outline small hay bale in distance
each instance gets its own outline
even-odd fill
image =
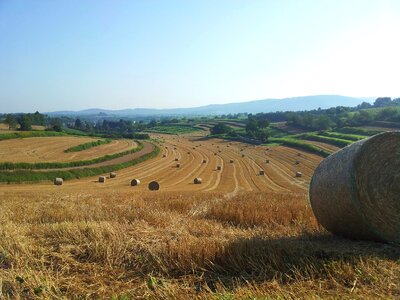
[[[151,181],[148,186],[149,190],[154,191],[159,190],[160,188],[160,184],[156,181]]]
[[[319,223],[329,231],[335,234],[355,239],[379,241],[400,244],[400,207],[399,203],[400,187],[399,181],[400,159],[400,132],[385,132],[357,142],[333,154],[321,162],[315,171],[310,184],[310,204]]]
[[[104,176],[99,176],[98,181],[98,182],[103,183],[105,183],[106,179],[106,177]]]
[[[116,178],[117,175],[116,172],[110,172],[110,178]]]
[[[166,154],[163,154],[163,158],[167,157],[166,156]]]
[[[220,153],[223,151],[219,150],[217,151]]]
[[[297,157],[298,155],[300,158],[301,154],[302,153],[297,153]]]
[[[217,170],[221,170],[223,168],[221,166],[217,166]]]
[[[54,181],[54,185],[62,185],[63,183],[63,179],[61,178],[55,178]]]
[[[299,178],[303,176],[302,172],[297,171],[295,174],[296,175],[294,176]]]
[[[268,159],[267,158],[265,162],[267,163],[270,163],[270,160]]]
[[[231,158],[230,163],[234,163],[234,160],[232,159]]]
[[[131,182],[131,186],[136,186],[141,184],[139,183],[141,183],[139,179],[132,179]]]
[[[300,162],[301,161],[297,160],[295,162],[296,165],[300,164]]]
[[[259,175],[265,175],[265,171],[264,170],[260,170],[259,173]]]
[[[246,155],[242,154],[242,158],[246,157],[244,156]]]
[[[186,153],[190,155],[190,151],[189,151]]]
[[[205,159],[203,159],[202,163],[207,163],[207,160]]]
[[[176,158],[175,157],[175,161],[178,161],[180,159]]]
[[[197,177],[194,179],[194,184],[201,184],[202,183],[202,179]]]
[[[177,163],[176,166],[176,168],[180,168],[180,163]]]

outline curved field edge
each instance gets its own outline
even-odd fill
[[[85,143],[80,144],[76,146],[71,147],[63,151],[66,153],[75,152],[77,152],[85,150],[102,145],[109,144],[112,142],[112,139],[107,139],[103,140],[99,140]]]
[[[319,155],[323,157],[328,157],[331,153],[316,146],[308,143],[293,139],[285,138],[271,138],[268,140],[272,143],[276,143],[284,145],[289,147],[296,148],[302,150]]]
[[[22,131],[20,132],[14,132],[10,133],[0,134],[0,141],[5,140],[21,138],[40,137],[47,137],[62,136],[66,136],[70,135],[62,132],[48,131]]]
[[[160,150],[159,146],[154,145],[154,150],[149,153],[124,163],[100,167],[94,168],[89,168],[69,170],[38,172],[32,171],[20,170],[9,172],[4,171],[0,172],[0,182],[11,183],[30,183],[42,181],[53,180],[57,177],[63,178],[65,180],[77,179],[87,177],[93,176],[119,170],[136,165],[147,160],[155,157],[159,154]]]
[[[104,155],[104,156],[88,160],[75,161],[62,163],[58,162],[34,163],[14,163],[8,162],[0,163],[0,170],[14,170],[29,169],[31,170],[64,168],[78,167],[81,166],[89,166],[96,163],[100,163],[127,155],[135,153],[143,149],[143,144],[139,142],[139,145],[133,149],[113,154]]]
[[[69,162],[54,162],[32,163],[14,163],[8,162],[0,163],[0,170],[14,170],[29,169],[31,170],[46,169],[67,168],[83,166],[88,166],[97,163],[105,162],[106,161],[121,157],[126,155],[135,153],[143,149],[143,145],[140,141],[135,141],[138,145],[138,146],[129,150],[124,151],[112,154],[108,154],[100,157],[88,160],[75,161]]]

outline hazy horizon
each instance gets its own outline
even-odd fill
[[[92,108],[112,109],[137,108],[183,108],[275,98],[284,98],[308,95],[340,95],[359,98],[385,96],[398,97],[400,93],[396,73],[400,66],[400,44],[395,40],[400,34],[400,1],[394,1],[245,1],[64,1],[0,1],[0,112],[80,110]]]

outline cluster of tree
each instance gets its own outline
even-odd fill
[[[255,115],[251,114],[248,115],[248,119],[246,125],[246,135],[247,137],[252,139],[256,139],[260,141],[265,142],[268,140],[268,135],[269,137],[268,131],[269,121],[266,115],[267,114],[259,113]]]
[[[35,113],[31,113],[21,114],[23,113],[15,114],[7,114],[4,121],[9,127],[9,129],[18,129],[24,131],[32,130],[32,125],[47,126],[49,130],[62,131],[62,123],[61,119],[57,118],[50,118],[47,116],[36,111]]]

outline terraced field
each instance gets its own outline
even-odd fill
[[[0,184],[0,286],[1,298],[20,299],[261,299],[326,298],[342,299],[398,298],[399,264],[399,247],[366,242],[356,242],[333,236],[319,226],[307,202],[307,189],[312,173],[322,157],[295,149],[281,146],[252,146],[247,144],[205,138],[203,131],[184,136],[154,135],[161,149],[157,157],[117,171],[117,178],[107,178],[105,183],[98,183],[98,176],[65,181],[62,186],[56,186],[50,181],[32,184]],[[154,143],[143,142],[143,150],[115,159],[119,161],[130,160],[154,149]],[[148,191],[147,184],[153,180],[159,181],[161,188],[158,192]],[[132,187],[129,182],[134,178],[142,180],[140,185]],[[195,176],[204,179],[200,185],[192,183]],[[30,150],[40,149],[40,143],[36,143]],[[295,177],[296,172],[301,172],[303,177]],[[60,137],[47,137],[55,141]]]
[[[192,135],[187,136],[155,135],[154,137],[165,141],[160,146],[161,150],[157,158],[118,171],[118,176],[103,183],[97,183],[97,177],[84,178],[65,182],[61,189],[100,188],[104,189],[127,190],[134,192],[142,192],[146,190],[149,182],[155,180],[160,183],[162,191],[192,191],[221,192],[231,196],[241,192],[261,191],[278,192],[290,192],[303,193],[307,191],[309,181],[314,169],[322,158],[316,155],[281,146],[276,147],[254,146],[236,142],[229,142],[216,139],[203,140],[204,133],[197,133],[196,137]],[[70,142],[81,143],[92,139],[88,138],[58,137],[56,138],[39,138],[21,139],[20,144],[30,143],[30,151],[36,153],[47,153],[46,160],[54,160],[58,154],[60,159],[74,159],[69,156],[80,153],[63,153],[64,157],[61,157],[61,152]],[[120,146],[124,140],[118,141],[80,152],[94,152],[105,151],[110,148]],[[29,188],[40,189],[59,189],[49,182],[29,186]],[[22,152],[25,147],[20,147],[22,154],[13,160],[29,159],[29,155]],[[130,181],[134,178],[140,179],[141,185],[134,187],[130,187]],[[52,142],[56,145],[53,149],[42,145],[46,141]],[[202,184],[193,184],[194,177],[202,178]],[[129,148],[133,146],[132,142],[123,145]],[[296,177],[296,172],[301,172],[303,177]],[[5,150],[4,144],[12,141],[4,141],[0,143]],[[260,175],[261,170],[265,171],[265,175]],[[118,162],[127,158],[121,157]],[[218,165],[222,170],[217,170]],[[175,166],[179,163],[180,167]]]
[[[0,162],[26,162],[30,163],[41,162],[67,162],[81,160],[91,159],[109,154],[125,151],[137,146],[135,142],[131,140],[114,140],[109,144],[102,145],[88,149],[83,151],[66,153],[63,151],[70,147],[98,140],[97,138],[67,136],[63,137],[41,137],[5,140],[0,142]]]

